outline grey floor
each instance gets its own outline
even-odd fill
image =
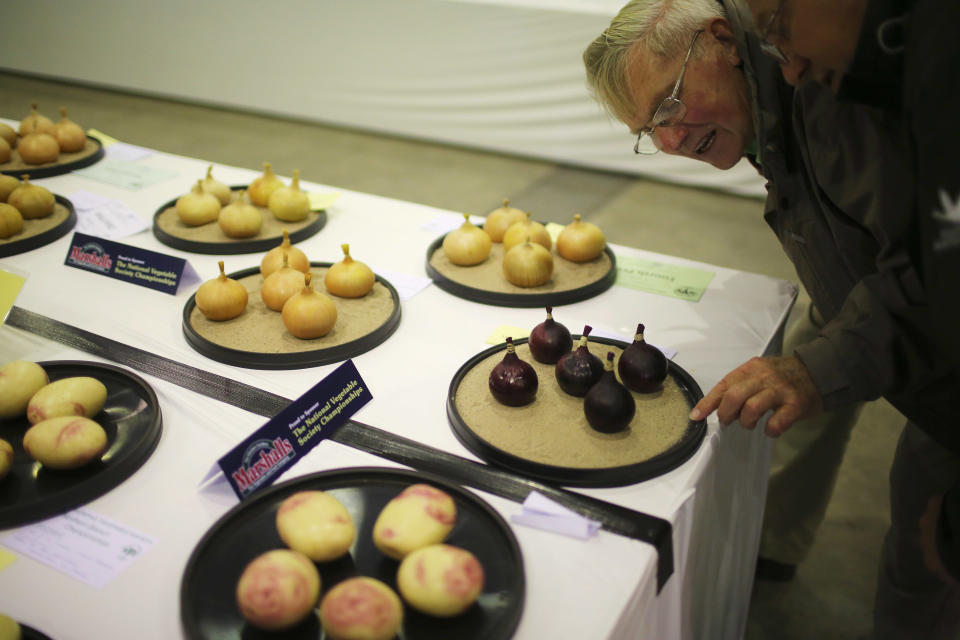
[[[97,128],[124,142],[221,163],[257,169],[268,159],[284,175],[299,167],[305,180],[481,215],[496,207],[504,197],[530,212],[549,212],[555,203],[576,203],[583,216],[601,226],[618,243],[795,281],[794,270],[763,220],[760,200],[674,186],[640,178],[565,167],[546,162],[377,135],[114,92],[0,72],[0,116],[18,120],[27,114],[31,102],[39,103],[42,111],[54,118],[60,105],[66,106],[72,119],[87,127]],[[792,582],[781,584],[760,582],[755,585],[745,639],[857,638],[869,631],[877,555],[887,523],[887,473],[902,420],[888,404],[880,401],[867,406],[855,429],[826,518],[812,552]],[[792,319],[807,302],[802,297]],[[630,140],[625,137],[624,150],[629,153]]]

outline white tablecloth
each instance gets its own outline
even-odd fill
[[[737,638],[744,629],[766,484],[770,442],[761,433],[730,428],[721,433],[712,417],[702,446],[688,462],[661,477],[627,487],[581,490],[584,494],[667,519],[674,527],[675,572],[659,596],[656,592],[656,554],[652,546],[603,531],[586,542],[514,525],[525,560],[528,598],[516,639],[569,638]],[[24,556],[0,571],[0,609],[58,640],[104,636],[165,640],[181,636],[177,595],[185,562],[202,534],[237,501],[227,488],[199,491],[198,482],[220,455],[263,423],[265,419],[146,375],[159,395],[165,428],[157,451],[128,481],[86,507],[158,539],[155,546],[117,579],[98,591]],[[638,321],[646,323],[649,341],[678,350],[675,360],[706,390],[734,366],[777,345],[778,334],[796,294],[795,285],[779,280],[613,245],[615,253],[708,269],[717,273],[700,302],[693,303],[616,286],[590,300],[561,307],[557,312],[572,331],[586,324],[630,338]],[[485,340],[499,325],[534,326],[544,312],[473,304],[431,285],[403,304],[401,326],[384,344],[353,359],[375,398],[355,415],[355,419],[469,459],[476,459],[453,435],[445,414],[445,398],[452,375],[469,357],[487,347]],[[181,313],[190,291],[174,296],[64,266],[70,234],[46,247],[0,260],[0,268],[29,274],[16,305],[153,353],[288,397],[298,397],[337,365],[287,371],[248,370],[214,362],[190,348],[182,336]],[[346,191],[329,210],[323,231],[299,245],[312,260],[337,261],[342,243],[376,270],[424,276],[425,249],[438,234],[420,227],[448,211]],[[149,221],[159,205],[185,192],[206,170],[207,162],[157,153],[137,162],[176,172],[176,177],[134,192],[71,174],[36,181],[62,196],[81,189],[120,200]],[[6,326],[0,330],[0,361],[95,358]],[[346,466],[392,464],[327,440],[283,477]],[[186,253],[163,245],[146,231],[123,241],[128,244],[186,258],[205,280],[216,275],[218,256]],[[238,168],[215,166],[213,175],[227,184],[245,184],[258,174]],[[506,518],[520,510],[518,503],[477,492]],[[260,255],[226,256],[227,272],[258,265]],[[306,183],[308,189],[326,192],[336,187]],[[556,212],[555,220],[564,221],[570,212]]]

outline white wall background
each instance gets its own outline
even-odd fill
[[[586,167],[653,175],[659,179],[762,196],[762,181],[746,162],[725,173],[699,162],[666,156],[635,157],[625,125],[609,121],[586,91],[581,54],[626,0],[245,0],[197,2],[180,0],[10,0],[1,11],[0,67],[142,93],[236,108],[540,158]]]

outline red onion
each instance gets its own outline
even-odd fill
[[[667,375],[668,367],[666,357],[659,349],[646,343],[643,336],[644,324],[638,324],[634,342],[625,349],[620,358],[618,366],[618,370],[623,383],[631,390],[643,393],[657,390]]]
[[[520,359],[516,354],[512,339],[507,337],[507,351],[503,359],[492,370],[489,377],[488,385],[492,394],[500,403],[510,406],[524,406],[534,401],[538,387],[538,380],[536,372],[530,364]]]
[[[598,382],[603,373],[603,363],[598,357],[590,353],[587,346],[587,337],[592,329],[586,325],[578,344],[577,349],[566,353],[557,361],[555,373],[558,384],[566,393],[582,398],[596,382]]]
[[[613,368],[614,353],[608,352],[605,364],[605,370],[599,382],[591,387],[584,400],[584,410],[587,420],[594,430],[605,433],[613,433],[623,430],[628,426],[634,415],[636,410],[635,402],[629,390],[617,381]]]
[[[528,343],[532,356],[539,362],[547,364],[554,364],[566,353],[571,351],[573,342],[569,330],[562,324],[555,321],[552,316],[552,307],[546,306],[547,315],[546,320],[536,326],[531,332]]]

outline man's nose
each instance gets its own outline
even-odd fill
[[[791,56],[787,62],[780,64],[782,73],[786,82],[793,86],[798,86],[804,82],[807,78],[807,73],[810,66],[809,60],[799,56]]]
[[[658,145],[663,152],[670,154],[679,154],[685,140],[688,135],[687,127],[682,125],[674,125],[672,126],[659,127],[656,131]]]

